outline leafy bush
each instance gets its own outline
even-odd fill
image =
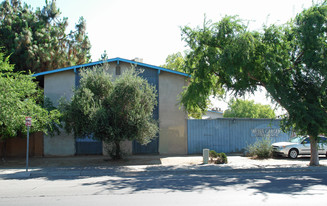
[[[218,153],[213,150],[212,150],[209,152],[210,162],[217,164],[224,164],[228,163],[227,155],[224,153]]]
[[[261,139],[257,140],[254,144],[250,145],[248,145],[246,150],[247,150],[249,156],[253,157],[254,158],[258,158],[262,159],[271,157],[272,155],[272,150],[271,139],[268,137],[264,137]]]
[[[209,157],[212,158],[217,158],[218,157],[218,153],[213,150],[212,149],[209,153]]]
[[[227,164],[228,162],[227,155],[224,153],[218,153],[218,155],[217,159],[215,163],[218,164]]]

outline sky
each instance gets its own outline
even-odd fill
[[[56,0],[57,6],[62,13],[60,17],[68,17],[69,26],[69,30],[75,30],[75,23],[77,23],[80,16],[82,16],[86,19],[87,31],[92,47],[91,49],[92,61],[97,61],[106,49],[109,58],[121,57],[126,59],[143,58],[143,62],[149,64],[159,66],[165,63],[166,57],[170,54],[188,50],[181,38],[181,27],[186,26],[196,27],[202,25],[205,17],[217,23],[224,15],[237,15],[247,24],[251,30],[260,30],[263,25],[278,24],[286,23],[298,13],[312,5],[313,0]],[[22,0],[34,8],[45,6],[45,0]],[[269,103],[264,94],[258,94],[254,97],[249,97],[261,103]],[[226,101],[223,106],[217,105],[226,110]]]

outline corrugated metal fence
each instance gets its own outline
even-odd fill
[[[204,147],[217,152],[223,152],[227,153],[234,152],[242,152],[249,144],[253,144],[257,140],[268,135],[271,139],[272,143],[282,141],[287,141],[291,138],[291,133],[283,133],[280,128],[280,120],[258,119],[246,119],[224,118],[209,120],[196,119],[188,120],[188,154],[201,154]]]

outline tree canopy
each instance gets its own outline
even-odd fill
[[[157,135],[158,129],[158,123],[152,118],[154,109],[157,104],[155,87],[149,85],[146,80],[138,76],[136,72],[132,70],[125,72],[114,81],[105,68],[92,68],[94,69],[84,70],[80,73],[82,78],[79,86],[75,91],[71,102],[62,103],[61,107],[63,112],[66,130],[69,132],[73,131],[76,137],[83,137],[90,136],[113,144],[114,148],[113,158],[120,159],[121,155],[120,142],[126,140],[135,140],[143,144],[147,144]]]
[[[5,141],[9,138],[14,137],[22,133],[26,133],[25,119],[26,115],[32,117],[32,126],[30,130],[32,132],[42,131],[47,133],[48,132],[58,131],[56,124],[60,125],[59,121],[60,115],[59,111],[51,107],[51,103],[46,100],[45,105],[44,102],[42,92],[38,88],[37,83],[33,81],[35,79],[29,74],[27,75],[20,72],[13,72],[14,66],[8,62],[9,57],[5,58],[3,53],[0,53],[0,141]]]
[[[190,48],[190,52],[186,58],[185,70],[192,75],[191,84],[183,94],[181,101],[187,109],[197,108],[203,110],[209,95],[218,93],[225,89],[232,91],[236,94],[253,93],[260,87],[264,87],[271,96],[273,100],[280,104],[288,113],[285,122],[290,125],[300,133],[310,135],[312,152],[310,165],[319,165],[316,143],[318,134],[326,133],[327,125],[327,97],[326,93],[327,79],[327,57],[326,53],[327,47],[327,2],[303,10],[295,19],[283,25],[276,25],[266,26],[260,31],[249,31],[246,25],[236,17],[225,16],[221,21],[214,23],[206,20],[202,28],[198,27],[193,29],[187,26],[182,29],[182,36]]]
[[[160,66],[162,67],[173,70],[181,72],[184,72],[185,59],[184,55],[180,52],[176,52],[178,53],[175,53],[168,55],[166,59],[166,63],[163,65]]]
[[[20,71],[31,71],[35,73],[75,65],[86,63],[90,61],[90,43],[86,31],[86,21],[81,17],[75,27],[75,31],[66,32],[68,24],[68,18],[59,19],[60,11],[56,6],[55,0],[49,1],[45,1],[46,5],[42,9],[38,8],[34,11],[25,2],[22,6],[21,0],[5,0],[0,5],[0,46],[5,48],[6,52],[6,56],[10,55],[10,62],[15,64],[15,70]]]
[[[262,118],[271,119],[275,118],[275,113],[273,109],[268,105],[257,104],[252,100],[231,99],[228,104],[228,109],[224,112],[223,117],[236,118]]]

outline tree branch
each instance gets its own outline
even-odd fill
[[[253,80],[256,81],[258,86],[262,86],[266,88],[266,87],[265,83],[262,82],[258,79],[254,77],[248,72],[248,77]]]
[[[304,54],[303,50],[295,60],[293,66],[294,67],[291,67],[285,70],[285,72],[289,71],[294,69],[295,67],[296,66],[302,61],[300,60],[301,58]]]
[[[299,56],[298,56],[294,62],[294,66],[295,66],[300,63],[300,59],[304,54],[304,52],[302,51]]]
[[[275,101],[281,105],[282,105],[279,99],[275,97],[274,96],[274,95],[267,90],[266,84],[262,82],[256,78],[254,77],[248,72],[248,74],[249,78],[258,82],[258,85],[263,86],[273,98]]]

